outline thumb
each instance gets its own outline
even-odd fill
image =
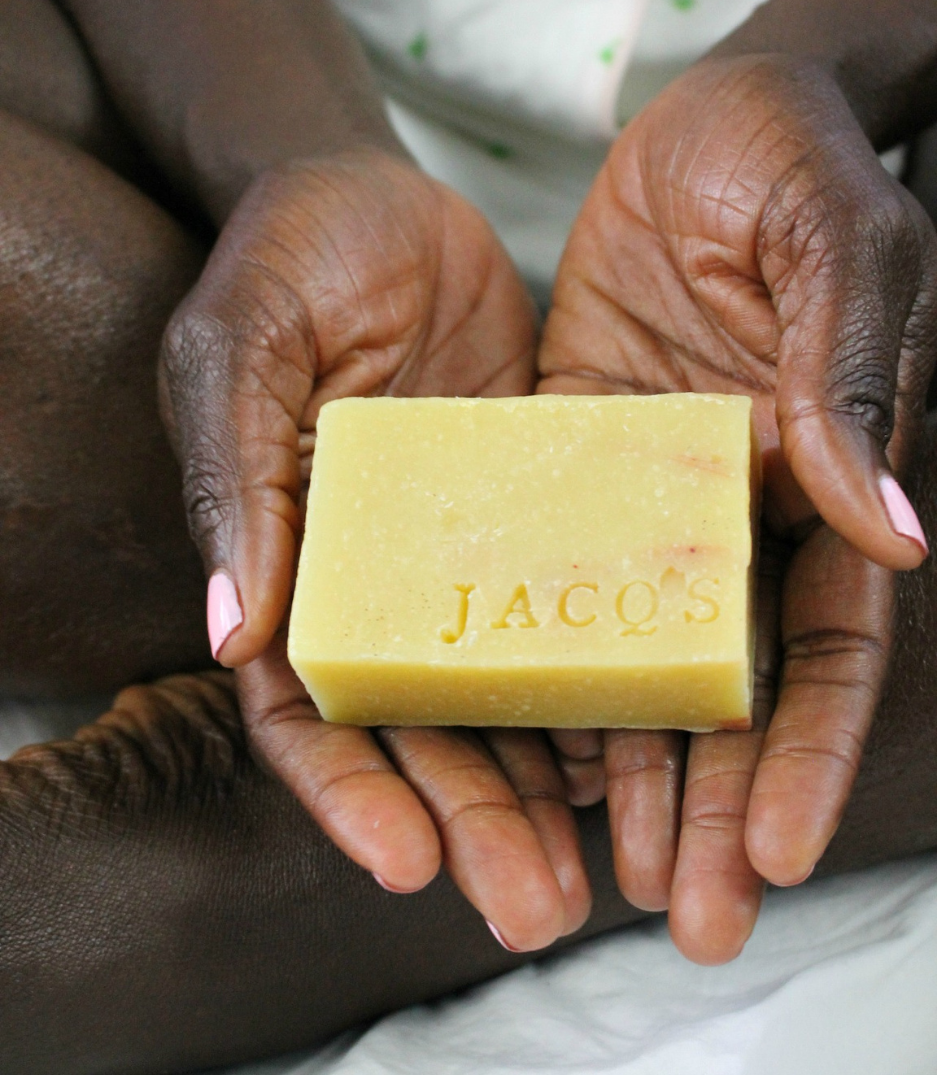
[[[274,353],[263,332],[257,333],[186,304],[177,314],[166,333],[160,372],[162,406],[183,472],[183,493],[191,533],[201,553],[209,581],[207,591],[207,625],[213,656],[230,668],[242,665],[263,653],[285,615],[290,599],[301,518],[300,510],[301,476],[299,420],[313,385],[312,357],[285,362]]]
[[[895,187],[882,171],[883,181],[874,192],[832,208],[814,199],[791,224],[790,212],[782,212],[784,239],[775,244],[770,234],[774,222],[768,221],[763,270],[775,301],[782,330],[779,347],[776,413],[782,452],[796,481],[827,523],[867,558],[894,571],[916,568],[928,553],[925,535],[891,468],[906,461],[916,423],[923,417],[926,392],[934,362],[934,342],[937,337],[937,282],[935,278],[935,238],[929,221],[911,197]]]

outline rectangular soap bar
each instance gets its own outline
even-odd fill
[[[748,728],[752,698],[753,467],[756,461],[748,397],[673,394],[660,396],[543,396],[509,399],[447,399],[351,398],[329,403],[321,410],[302,549],[289,630],[289,659],[325,719],[356,724],[512,725],[569,727]]]

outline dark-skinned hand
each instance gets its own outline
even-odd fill
[[[808,877],[837,827],[850,791],[887,667],[891,582],[888,570],[915,568],[927,553],[923,533],[897,482],[914,443],[933,366],[937,324],[935,238],[930,222],[912,197],[886,173],[831,78],[784,57],[703,61],[665,91],[619,136],[583,207],[562,260],[540,356],[540,391],[587,393],[696,391],[743,392],[752,397],[765,474],[765,516],[769,551],[763,552],[760,685],[753,732],[686,737],[676,733],[607,732],[603,748],[618,875],[623,894],[641,908],[668,909],[675,943],[692,960],[720,963],[738,953],[754,925],[764,880],[790,885]],[[591,733],[567,743],[566,776],[581,802],[595,797],[598,745]],[[780,664],[771,643],[772,578],[783,588]],[[793,557],[779,578],[777,539],[787,542]]]
[[[509,259],[480,214],[456,194],[387,152],[367,151],[274,169],[254,183],[229,219],[200,281],[176,314],[167,332],[161,369],[163,408],[182,467],[191,528],[207,566],[213,651],[225,665],[238,668],[239,695],[252,749],[280,776],[339,847],[393,891],[417,891],[436,874],[441,862],[510,948],[536,949],[581,926],[589,911],[589,891],[563,781],[546,739],[538,732],[495,730],[479,734],[453,729],[363,729],[324,723],[286,661],[284,636],[319,408],[330,399],[353,395],[525,395],[533,386],[536,321],[531,302]]]

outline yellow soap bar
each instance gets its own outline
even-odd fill
[[[544,396],[510,399],[442,399],[354,398],[331,402],[321,410],[302,549],[289,632],[289,658],[325,720],[365,725],[426,724],[681,728],[695,730],[749,727],[752,695],[753,467],[757,467],[748,397],[674,394],[661,396]]]

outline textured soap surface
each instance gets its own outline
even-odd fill
[[[326,720],[363,724],[475,724],[583,727],[745,728],[750,724],[752,651],[752,467],[758,464],[752,441],[750,401],[746,397],[676,394],[663,396],[542,396],[517,399],[347,399],[328,403],[320,414],[307,517],[289,633],[289,659]]]

